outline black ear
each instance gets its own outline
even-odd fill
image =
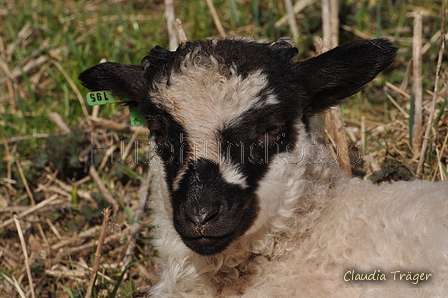
[[[306,98],[305,116],[310,116],[318,113],[332,106],[338,105],[341,100],[361,90],[364,85],[374,79],[376,75],[387,67],[394,60],[397,49],[388,40],[382,39],[375,39],[371,40],[361,40],[345,44],[335,48],[323,54],[307,60],[298,63],[298,77],[301,90],[301,95]]]
[[[117,63],[105,62],[94,66],[86,70],[79,75],[79,79],[85,87],[92,91],[110,91],[118,98],[128,101],[133,101],[142,102],[148,95],[148,84],[144,75],[144,71],[140,65],[129,65]]]

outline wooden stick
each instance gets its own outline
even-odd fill
[[[145,209],[149,193],[148,192],[150,185],[151,179],[151,175],[148,171],[144,176],[140,187],[138,192],[139,202],[138,209],[134,212],[132,220],[133,224],[130,229],[130,236],[131,240],[128,245],[122,264],[122,272],[126,267],[132,260],[132,253],[135,247],[135,236],[139,230],[141,226],[141,221],[144,214],[144,209]]]
[[[439,39],[441,34],[441,30],[440,30],[436,32],[425,45],[422,46],[422,55],[426,53],[429,50],[433,43],[434,43]]]
[[[397,99],[397,101],[400,105],[403,104],[404,97],[410,100],[410,95],[404,91],[407,89],[407,88],[409,84],[409,78],[411,77],[412,69],[412,62],[409,62],[406,68],[405,74],[400,86],[401,87],[396,87],[388,82],[386,83],[387,87],[389,83],[393,88],[397,88],[397,90],[396,90],[400,95]]]
[[[443,170],[442,169],[441,165],[442,161],[442,158],[439,157],[438,160],[439,167],[441,168],[440,172],[441,178],[440,180],[444,181],[448,179],[447,178]],[[444,153],[446,147],[448,143],[448,132],[445,136],[445,139],[440,150],[440,154],[443,155],[443,151]],[[448,83],[448,73],[446,73],[447,77],[447,85]],[[447,90],[447,94],[448,96],[448,92]]]
[[[89,203],[94,205],[97,203],[96,202],[92,197],[90,193],[90,192],[84,190],[78,189],[76,189],[76,194],[79,198],[80,197],[89,201]],[[57,179],[53,180],[66,192],[70,193],[76,185],[69,185]],[[72,196],[69,194],[70,195],[63,194],[59,189],[59,191],[55,188],[49,187],[48,190],[51,190],[64,195],[68,197],[68,198]],[[47,175],[48,178],[51,179],[51,176]],[[90,180],[90,175],[89,178]]]
[[[50,113],[49,114],[49,118],[55,123],[56,123],[63,132],[65,134],[70,134],[71,132],[70,128],[68,126],[63,120],[61,116],[57,113],[56,112],[52,112]]]
[[[183,25],[180,19],[176,19],[175,23],[175,27],[177,32],[178,39],[181,44],[186,43],[188,40],[185,33],[183,26]]]
[[[400,112],[406,119],[409,119],[409,114],[404,111],[404,109],[394,100],[390,94],[387,94],[388,99],[389,99]]]
[[[294,5],[293,9],[293,13],[296,15],[306,7],[309,5],[310,5],[316,1],[314,0],[300,0]],[[287,23],[288,21],[288,15],[285,15],[279,19],[274,25],[275,27],[279,27]]]
[[[31,294],[32,298],[35,298],[34,288],[32,276],[29,262],[27,250],[25,241],[22,230],[20,224],[18,220],[18,216],[14,214],[13,218],[14,222],[15,222],[19,238],[21,243],[23,255],[24,255],[24,260],[27,274],[29,282]]]
[[[403,91],[404,89],[400,87],[400,88],[388,82],[386,82],[386,86],[390,88],[406,98],[409,99],[412,97],[407,93]]]
[[[421,55],[422,43],[422,24],[423,12],[420,11],[413,14],[414,18],[413,43],[413,82],[414,114],[412,130],[412,145],[415,158],[418,154],[422,143],[422,73],[422,59]]]
[[[439,153],[444,151],[439,151],[437,147],[435,145],[434,147],[436,152],[438,168],[440,176],[440,181],[444,181],[446,180],[446,176],[443,169],[442,164],[442,162],[441,153]],[[445,143],[448,137],[448,134],[446,134],[445,139]],[[434,128],[433,126],[433,130],[435,130]],[[434,133],[435,135],[435,132]]]
[[[19,173],[20,176],[24,185],[29,198],[30,198],[32,205],[35,205],[35,200],[33,195],[30,189],[27,181],[25,176],[19,159],[18,160],[17,158],[16,163]]]
[[[371,35],[370,35],[358,30],[357,29],[344,24],[340,24],[341,28],[346,31],[351,32],[356,35],[364,39],[368,39],[375,38]]]
[[[295,19],[295,15],[293,10],[292,1],[290,0],[285,0],[285,4],[287,12],[288,20],[294,40],[295,39],[297,38],[299,34],[296,21]]]
[[[85,102],[85,101],[82,95],[77,86],[74,82],[71,77],[65,70],[59,62],[55,60],[51,60],[52,62],[65,78],[76,95],[78,100],[80,104],[85,118],[89,125],[91,125],[91,124],[90,120],[88,116],[89,116]]]
[[[115,150],[116,150],[118,146],[116,145],[111,145],[106,151],[98,168],[101,171],[106,165],[111,160],[112,160],[111,156]]]
[[[16,109],[15,92],[15,90],[19,90],[17,81],[13,79],[8,65],[9,64],[5,62],[11,60],[7,57],[11,55],[6,54],[6,49],[4,45],[3,39],[0,35],[0,57],[3,59],[0,59],[0,68],[2,68],[5,74],[8,79],[4,79],[6,82],[7,87],[9,96],[8,95],[8,99],[10,106],[11,111]],[[0,82],[2,81],[4,80],[0,80]]]
[[[78,253],[82,251],[90,250],[92,248],[97,244],[95,242],[90,241],[86,243],[81,245],[77,245],[68,247],[67,246],[66,253],[73,254]],[[119,234],[113,234],[106,237],[104,241],[105,244],[113,242],[115,242],[123,240],[123,237],[120,232]]]
[[[381,123],[365,119],[367,120],[363,121],[365,122],[367,128],[367,124],[368,126],[383,127],[392,130],[405,133],[406,132],[409,130],[403,128],[392,126],[394,125],[383,123]],[[362,122],[361,121],[351,120],[350,119],[350,123],[360,126]]]
[[[2,273],[2,275],[4,279],[5,280],[15,287],[20,296],[20,298],[26,298],[26,296],[24,292],[22,290],[18,282],[14,276],[12,276],[12,279],[4,273]]]
[[[62,240],[63,239],[59,232],[55,226],[51,221],[49,218],[46,218],[45,220],[48,225],[55,236],[60,240]],[[50,247],[51,249],[51,246]]]
[[[328,132],[338,148],[338,161],[341,168],[351,177],[352,175],[345,131],[345,126],[339,106],[330,108],[324,113],[325,121]],[[331,0],[331,6],[329,0],[322,0],[322,11],[323,33],[323,41],[324,45],[321,50],[320,54],[338,45],[338,26],[339,22],[337,19],[338,12],[337,11],[337,0]],[[329,46],[325,46],[326,42]],[[334,38],[333,35],[337,35]]]
[[[434,85],[434,89],[432,101],[430,110],[430,114],[428,118],[424,137],[423,142],[420,153],[419,161],[416,173],[417,178],[422,174],[425,155],[431,129],[433,127],[433,123],[435,111],[436,101],[437,103],[438,86],[443,55],[444,52],[445,42],[444,24],[445,18],[445,2],[443,2],[441,10],[441,34],[439,46],[438,60],[436,68],[436,75]]]
[[[19,214],[17,216],[18,219],[22,218],[28,215],[45,206],[53,201],[58,198],[58,195],[56,194],[50,197],[50,198],[43,201],[34,206],[31,207]],[[10,219],[5,221],[1,224],[0,225],[0,231],[5,227],[14,222],[14,219],[12,218]]]
[[[175,16],[173,0],[165,0],[165,15],[167,19],[167,26],[169,41],[169,47],[171,51],[173,51],[177,49],[179,43],[177,39],[176,31],[175,26]]]
[[[89,173],[93,180],[96,182],[97,186],[101,193],[111,205],[112,206],[115,213],[116,215],[119,209],[119,206],[117,202],[113,196],[109,191],[103,181],[100,177],[94,166],[90,166]]]
[[[206,2],[209,8],[212,15],[213,20],[217,28],[220,35],[221,36],[226,36],[226,33],[223,27],[217,12],[213,2],[212,0],[206,0]]]
[[[339,42],[339,37],[338,39],[339,33],[339,28],[338,7],[338,0],[330,0],[330,20],[331,26],[330,30],[331,34],[330,39],[332,48],[338,46]]]
[[[111,213],[111,208],[106,208],[103,213],[104,217],[103,216],[102,228],[99,235],[98,244],[95,254],[94,263],[88,288],[86,294],[85,298],[90,298],[92,294],[93,287],[95,283],[96,277],[100,263],[101,258],[101,254],[104,243],[105,238],[108,225]]]
[[[362,116],[361,117],[361,137],[362,151],[363,157],[366,153],[366,120],[364,115]]]
[[[140,127],[134,126],[130,126],[126,124],[116,122],[112,120],[101,118],[96,118],[90,117],[90,119],[94,125],[102,126],[102,127],[116,131],[119,131],[128,132],[145,134],[148,133],[148,129],[146,127],[143,129]]]
[[[5,143],[14,143],[27,140],[43,138],[47,138],[52,134],[48,133],[42,133],[44,134],[39,134],[27,136],[19,136],[13,137],[9,139],[4,140]],[[61,135],[63,134],[58,134]]]
[[[136,145],[135,145],[135,141],[138,136],[138,132],[136,133],[134,133],[130,139],[125,149],[124,146],[124,142],[121,142],[120,147],[120,159],[125,162],[126,159],[129,154],[129,153],[133,146],[138,146]],[[137,158],[139,157],[135,156],[134,155],[135,159],[134,158],[133,162],[138,163]],[[140,127],[138,128],[142,129],[145,127]]]
[[[83,231],[76,235],[70,238],[56,243],[52,245],[51,249],[54,250],[58,250],[63,247],[67,246],[72,243],[78,241],[83,238],[86,238],[91,237],[96,234],[101,227],[97,226],[95,226],[87,230]]]
[[[6,182],[9,187],[11,187],[11,183],[13,183],[12,176],[12,171],[11,164],[12,156],[10,151],[9,148],[8,142],[7,142],[3,133],[1,133],[2,141],[5,148],[3,159],[5,162],[7,166],[6,173],[6,179],[8,179],[7,182]]]
[[[331,24],[330,7],[329,0],[322,0],[322,22],[323,38],[329,40],[330,42],[331,38]],[[324,50],[323,52],[330,50],[328,48],[328,50]],[[331,49],[331,43],[330,45],[330,49]]]
[[[335,142],[339,149],[338,152],[338,160],[339,164],[344,171],[351,177],[351,169],[346,137],[345,132],[345,124],[342,119],[342,114],[340,108],[337,106],[328,110],[324,113],[325,117],[326,126],[330,135]]]

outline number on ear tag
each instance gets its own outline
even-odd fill
[[[111,103],[119,102],[121,101],[113,97],[112,93],[108,91],[97,91],[95,92],[91,92],[87,93],[87,103],[92,106],[93,105],[101,105]]]
[[[92,106],[95,105],[101,105],[111,103],[119,103],[123,101],[115,98],[110,91],[97,91],[95,92],[91,92],[87,93],[87,103]],[[143,115],[140,112],[137,106],[133,106],[135,107],[130,107],[130,122],[131,126],[145,126],[145,123]]]

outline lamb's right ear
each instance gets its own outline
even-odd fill
[[[131,65],[109,62],[105,62],[94,66],[86,70],[79,75],[79,79],[84,86],[91,91],[110,91],[115,97],[123,100],[124,101],[133,101],[140,102],[148,96],[148,84],[144,74],[143,68],[139,65]]]

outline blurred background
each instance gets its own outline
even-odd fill
[[[383,37],[391,40],[399,49],[396,61],[361,92],[351,97],[341,108],[347,142],[351,144],[347,149],[349,168],[353,175],[379,183],[396,180],[410,180],[418,177],[433,181],[446,180],[448,159],[447,56],[440,43],[447,28],[442,16],[442,1],[392,0],[288,1],[242,0],[214,1],[210,0],[172,1],[111,0],[105,1],[0,0],[0,297],[119,297],[141,297],[157,280],[157,264],[151,242],[150,210],[146,208],[146,191],[151,179],[145,175],[150,158],[147,129],[129,126],[129,112],[114,104],[93,108],[86,104],[86,89],[81,86],[77,78],[80,72],[102,61],[138,64],[148,51],[156,45],[168,48],[176,42],[176,34],[168,29],[167,15],[179,19],[188,40],[224,35],[239,35],[271,40],[285,36],[294,38],[299,49],[299,59],[309,58],[322,51],[322,36],[331,40],[329,47],[358,39]],[[109,222],[102,224],[104,207],[112,207],[113,213]],[[99,268],[94,268],[95,251],[100,243],[102,257]],[[97,241],[103,226],[105,230],[105,239]],[[88,290],[95,276],[96,281],[92,291]],[[428,138],[423,137],[428,127]]]

